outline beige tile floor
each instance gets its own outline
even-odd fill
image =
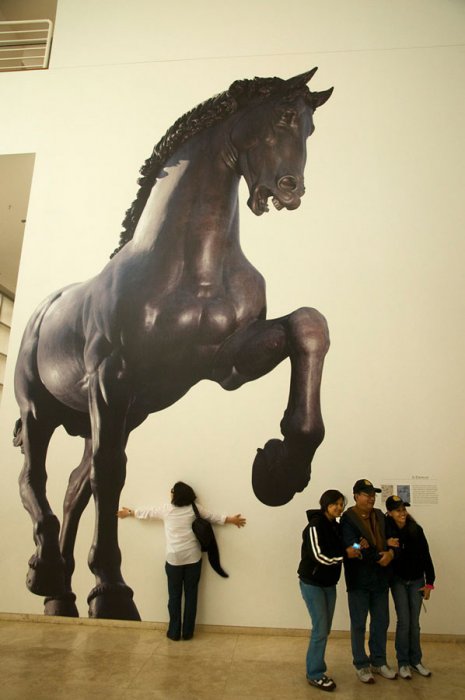
[[[0,700],[85,700],[92,698],[143,700],[297,700],[327,697],[320,690],[310,687],[305,680],[304,661],[308,640],[301,636],[231,633],[200,630],[192,641],[173,642],[167,639],[163,630],[133,626],[121,627],[75,624],[52,624],[38,621],[0,620]],[[378,679],[373,686],[364,685],[356,679],[351,663],[348,639],[335,636],[329,640],[327,652],[328,667],[338,686],[332,697],[342,700],[368,699],[391,700],[395,697],[409,700],[465,700],[465,644],[460,642],[424,641],[424,661],[434,670],[431,678],[414,677],[412,681]],[[394,661],[393,646],[389,640],[389,657]]]

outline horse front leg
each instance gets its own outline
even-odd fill
[[[60,548],[65,564],[65,592],[61,595],[47,597],[44,602],[44,614],[54,616],[80,617],[75,603],[76,597],[72,590],[71,582],[75,566],[74,549],[80,518],[92,495],[90,483],[90,473],[92,461],[92,443],[91,439],[86,439],[83,457],[78,467],[71,472],[64,501],[62,526],[60,536]]]
[[[325,430],[321,412],[320,391],[324,359],[329,348],[329,332],[325,318],[315,309],[303,308],[291,313],[286,324],[291,370],[291,378],[288,402],[280,427],[285,441],[269,441],[262,450],[258,450],[253,469],[253,484],[256,495],[270,505],[281,505],[291,499],[296,492],[300,492],[307,486],[310,479],[312,461],[315,453],[324,438]],[[287,489],[280,486],[279,471],[288,472]],[[270,475],[278,471],[278,478],[274,485]]]
[[[133,591],[125,584],[121,572],[121,553],[118,545],[116,513],[118,509],[120,494],[125,481],[126,469],[126,416],[129,403],[126,391],[123,368],[117,357],[112,356],[103,362],[96,373],[90,377],[89,394],[92,435],[92,463],[90,475],[90,483],[95,504],[95,523],[94,536],[88,560],[89,566],[96,579],[96,585],[88,597],[90,617],[112,619],[141,620],[133,599]]]
[[[309,483],[311,463],[316,450],[324,438],[324,426],[321,414],[320,389],[324,359],[329,347],[329,333],[325,318],[313,308],[301,308],[283,318],[252,323],[247,329],[226,343],[219,356],[220,362],[217,370],[218,380],[226,389],[232,389],[266,374],[288,355],[291,363],[291,379],[288,403],[280,426],[284,440],[270,439],[262,449],[258,449],[252,468],[252,485],[257,498],[267,505],[276,506],[289,502],[296,493],[302,491]],[[228,360],[230,361],[229,374],[225,374]]]

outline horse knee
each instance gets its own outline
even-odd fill
[[[328,324],[325,318],[318,310],[308,307],[301,307],[290,315],[288,322],[291,334],[293,344],[300,350],[312,354],[317,353],[324,356],[328,350],[330,344]]]

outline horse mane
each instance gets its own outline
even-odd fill
[[[311,104],[311,91],[305,86],[286,92],[286,81],[278,77],[266,78],[255,77],[254,79],[237,80],[225,91],[201,103],[179,118],[168,130],[162,138],[155,146],[150,157],[145,161],[140,170],[140,176],[137,182],[139,189],[135,199],[126,213],[122,224],[123,230],[120,235],[119,244],[110,257],[114,257],[133,237],[137,224],[161,169],[172,154],[186,141],[203,130],[225,119],[253,101],[261,101],[273,96],[278,96],[294,98],[299,94]]]

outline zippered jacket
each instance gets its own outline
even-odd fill
[[[298,570],[299,578],[305,583],[317,586],[327,587],[336,585],[340,577],[344,552],[344,548],[340,532],[340,524],[336,521],[330,521],[321,510],[307,510],[308,524],[302,532],[301,561]]]
[[[406,524],[403,528],[398,528],[396,524],[391,517],[386,516],[386,533],[388,537],[399,538],[399,548],[396,548],[396,556],[392,565],[395,574],[405,581],[409,581],[423,579],[428,585],[433,585],[435,580],[435,572],[429,549],[428,543],[423,530],[421,526],[412,519],[408,520]]]
[[[372,590],[380,590],[388,588],[392,569],[391,564],[386,567],[378,565],[379,553],[388,549],[386,542],[385,523],[385,517],[381,509],[373,508],[373,514],[380,534],[382,547],[378,549],[371,531],[356,514],[355,508],[351,507],[346,510],[341,517],[341,529],[344,546],[348,547],[359,542],[362,537],[367,540],[369,547],[361,550],[362,558],[344,558],[344,566],[346,583],[348,591],[359,589]]]

